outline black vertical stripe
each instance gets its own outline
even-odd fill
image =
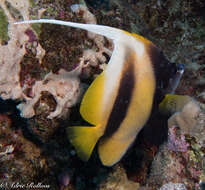
[[[123,70],[121,76],[120,84],[116,99],[115,100],[111,113],[109,117],[105,131],[104,136],[110,136],[115,132],[116,132],[122,122],[125,118],[131,101],[132,95],[134,89],[135,77],[134,69],[135,59],[136,61],[134,53],[126,57],[126,62]]]
[[[169,62],[161,51],[156,46],[152,45],[150,45],[147,50],[149,56],[153,66],[156,80],[156,91],[155,98],[154,98],[157,104],[159,104],[163,98],[164,97],[165,89],[167,89],[169,85],[170,78],[171,78],[175,75],[177,70],[176,68],[176,64]]]

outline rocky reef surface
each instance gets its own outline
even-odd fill
[[[205,73],[205,16],[204,12],[205,6],[202,0],[191,1],[133,0],[106,0],[96,1],[52,0],[0,0],[0,7],[0,143],[0,188],[5,189],[13,188],[20,189],[53,189],[82,190],[86,189],[133,190],[159,190],[172,189],[203,190],[205,185]],[[179,64],[185,64],[185,72],[177,89],[176,94],[192,96],[193,100],[186,104],[183,109],[169,117],[155,113],[139,135],[135,143],[120,162],[112,168],[102,166],[95,152],[87,163],[80,161],[68,140],[65,132],[66,126],[79,124],[83,122],[79,114],[79,103],[84,92],[98,74],[105,68],[113,49],[112,41],[85,31],[66,27],[47,24],[19,25],[11,25],[15,21],[32,19],[51,18],[76,22],[100,24],[116,27],[131,32],[140,34],[154,42],[163,52],[170,61]]]

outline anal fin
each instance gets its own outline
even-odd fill
[[[68,127],[67,130],[67,134],[69,138],[70,142],[75,148],[77,154],[83,161],[87,161],[90,157],[95,146],[98,140],[102,135],[101,131],[99,127],[100,126],[75,126],[73,127]]]

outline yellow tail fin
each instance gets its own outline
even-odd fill
[[[68,127],[67,130],[67,134],[71,143],[75,148],[78,156],[84,161],[87,161],[90,157],[95,146],[98,140],[102,135],[101,131],[99,126],[76,126],[74,127]]]

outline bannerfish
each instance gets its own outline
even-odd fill
[[[112,55],[106,68],[92,83],[84,95],[80,108],[80,113],[85,121],[87,121],[92,126],[76,126],[67,128],[67,133],[71,143],[75,148],[78,155],[82,160],[86,161],[89,159],[96,144],[98,141],[98,149],[99,157],[103,165],[107,166],[111,166],[118,162],[123,156],[134,141],[137,135],[149,118],[152,108],[154,96],[157,89],[166,88],[169,82],[169,78],[176,70],[170,62],[166,60],[162,52],[150,41],[142,36],[124,31],[120,29],[102,25],[75,23],[49,19],[42,19],[38,20],[31,20],[14,23],[16,24],[29,23],[45,23],[56,24],[79,28],[101,35],[113,40],[114,48]]]

